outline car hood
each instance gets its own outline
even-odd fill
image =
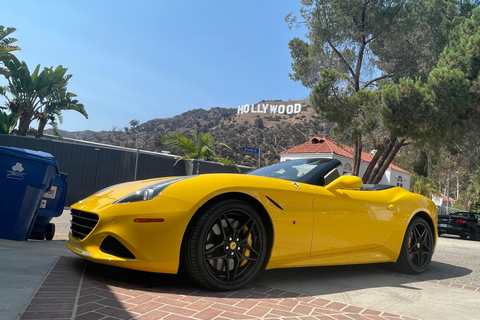
[[[111,186],[101,190],[91,196],[113,199],[117,200],[136,191],[148,186],[164,181],[174,179],[179,177],[163,177],[161,178],[150,179],[144,180],[127,182]]]
[[[160,182],[177,178],[179,177],[164,177],[160,178],[150,179],[146,180],[134,181],[113,185],[99,191],[79,201],[70,207],[77,210],[96,211],[103,210],[111,206],[113,202],[114,202],[126,196],[143,188]]]

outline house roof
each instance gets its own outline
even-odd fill
[[[288,149],[280,154],[290,154],[309,153],[316,154],[314,153],[325,154],[334,154],[342,156],[353,159],[353,148],[349,146],[336,142],[330,139],[324,137],[314,136],[307,142],[297,146]],[[374,155],[366,152],[362,150],[361,159],[363,162],[370,163]],[[409,173],[409,172],[395,165],[391,164],[390,163],[389,168],[405,173]]]
[[[433,194],[430,196],[438,198],[445,202],[447,201],[447,196],[442,194]],[[450,197],[449,196],[448,200],[450,203],[455,204],[456,200]]]

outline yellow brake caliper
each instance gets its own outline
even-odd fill
[[[250,256],[250,252],[251,250],[245,247],[242,250],[242,252],[243,256],[248,257]],[[248,237],[247,242],[250,247],[252,244],[252,236],[251,233]],[[240,266],[244,266],[247,262],[249,260],[244,259],[240,264]],[[248,231],[248,227],[246,226],[245,225],[243,229],[244,233],[244,234]]]

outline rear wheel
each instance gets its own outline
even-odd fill
[[[203,212],[186,236],[186,244],[183,256],[183,263],[190,276],[201,285],[210,289],[219,291],[236,290],[243,286],[253,279],[264,267],[267,254],[267,241],[265,228],[261,219],[252,207],[243,201],[235,200],[224,200],[213,205]]]
[[[55,224],[51,223],[49,223],[46,228],[45,235],[45,239],[48,240],[52,240],[54,238],[55,232]]]
[[[470,238],[473,240],[478,241],[480,241],[480,228],[478,225],[474,230]]]
[[[426,270],[430,264],[433,253],[434,244],[433,233],[428,223],[422,217],[414,217],[407,228],[402,245],[400,255],[396,263],[398,269],[403,272],[413,274],[417,274]]]

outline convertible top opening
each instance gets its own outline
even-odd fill
[[[313,159],[296,159],[278,163],[270,166],[257,169],[246,174],[252,175],[275,178],[292,181],[305,183],[315,185],[324,186],[332,181],[339,176],[338,170],[336,168],[342,165],[339,160],[335,159],[311,158]]]
[[[395,187],[391,185],[375,184],[365,184],[358,190],[367,191],[379,191],[389,189]]]

